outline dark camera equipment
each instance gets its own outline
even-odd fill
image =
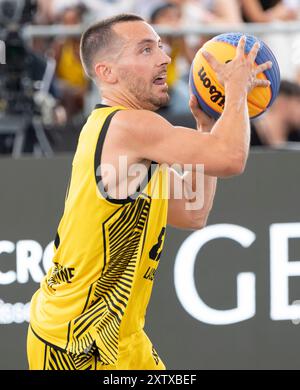
[[[39,91],[47,63],[28,48],[23,38],[23,28],[24,24],[31,22],[37,7],[35,0],[0,0],[0,38],[5,44],[6,64],[0,65],[0,135],[4,135],[4,142],[2,136],[0,139],[0,152],[5,153],[6,151],[10,152],[17,157],[26,149],[26,143],[32,144],[37,143],[40,145],[40,149],[46,154],[51,154],[51,149],[43,128],[40,113],[40,108],[35,102],[35,94]]]
[[[34,16],[37,10],[37,0],[0,0],[0,24],[6,26],[11,24],[15,24],[22,25],[26,23],[32,22]]]

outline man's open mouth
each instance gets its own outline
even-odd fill
[[[164,85],[166,82],[167,77],[165,73],[164,75],[160,75],[155,78],[153,82],[156,85]]]

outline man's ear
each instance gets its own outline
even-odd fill
[[[95,63],[94,69],[96,76],[102,81],[109,84],[114,84],[117,82],[117,78],[113,70],[112,66],[109,65],[111,64],[103,63],[97,63],[96,65]]]

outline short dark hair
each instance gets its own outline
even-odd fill
[[[93,62],[95,54],[100,50],[107,48],[113,44],[117,38],[115,33],[112,29],[113,26],[119,23],[138,21],[145,21],[142,17],[132,14],[121,14],[105,19],[90,26],[82,35],[80,45],[80,55],[82,63],[86,73],[90,78],[94,78],[95,76],[93,68]]]

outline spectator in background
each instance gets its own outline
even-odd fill
[[[242,22],[242,19],[239,5],[238,0],[171,0],[171,2],[175,3],[182,6],[183,10],[183,14],[185,19],[185,23],[190,24],[201,22],[202,23],[211,23],[218,24],[216,23],[227,24],[225,23],[233,24]]]
[[[92,20],[97,19],[103,19],[114,15],[120,13],[133,11],[136,0],[38,0],[38,7],[37,22],[40,24],[52,24],[58,16],[68,8],[83,6],[89,11],[85,16]]]
[[[265,146],[274,147],[283,146],[290,141],[300,141],[300,86],[294,82],[286,81],[282,81],[281,83],[279,95],[273,105],[263,116],[252,123],[252,131],[251,146]]]
[[[183,24],[188,26],[193,25],[214,24],[212,25],[221,24],[225,24],[236,25],[243,22],[240,9],[239,0],[185,0],[187,1],[171,0],[181,4],[183,17]],[[187,35],[187,43],[195,55],[198,50],[207,40],[211,39],[211,35]]]
[[[66,110],[68,119],[69,119],[74,115],[81,113],[84,105],[84,99],[89,83],[86,77],[81,64],[79,52],[80,41],[79,37],[70,37],[63,40],[55,41],[53,45],[53,54],[57,62],[56,74],[60,83],[61,97],[62,103]],[[82,17],[84,10],[81,6],[65,9],[61,16],[61,22],[67,26],[79,24],[82,22]]]
[[[46,25],[48,24],[52,24],[54,18],[53,17],[53,1],[55,0],[37,0],[37,13],[35,18],[35,22],[38,24]]]
[[[207,23],[234,24],[242,22],[242,18],[239,5],[238,0],[192,0],[187,3],[187,5],[193,5],[193,9],[196,11],[197,7],[200,15],[202,15],[202,22]]]
[[[183,69],[184,65],[188,73],[193,57],[193,53],[191,52],[186,44],[184,37],[176,37],[166,36],[161,38],[165,49],[165,50],[172,60],[167,69],[167,83],[169,87],[171,102],[171,110],[180,113],[188,111],[188,107],[189,97],[187,80],[183,81]],[[176,29],[180,28],[182,19],[181,8],[174,2],[166,2],[161,4],[156,8],[154,9],[150,17],[150,23],[157,27],[158,25],[171,27]],[[179,64],[183,60],[185,63],[181,68]]]
[[[299,15],[299,10],[300,6],[298,0],[240,0],[241,2],[244,20],[248,22],[261,23],[265,23],[272,22],[278,20],[285,21],[294,20],[298,19]]]
[[[240,0],[242,5],[243,14],[245,22],[264,23],[270,23],[294,21],[299,20],[300,4],[300,0]],[[296,69],[291,57],[291,47],[293,47],[295,42],[299,41],[299,34],[290,34],[270,33],[266,28],[264,35],[261,37],[264,41],[272,50],[278,60],[281,73],[285,79],[293,79],[295,76]]]
[[[134,11],[134,6],[137,0],[81,0],[81,2],[88,10],[88,20],[98,20],[113,16],[117,14],[124,13],[129,13]],[[57,0],[55,1],[61,2],[61,0]]]
[[[242,21],[238,0],[169,0],[168,2],[176,5],[180,7],[184,18],[184,22],[188,25],[201,22],[202,23],[238,23]],[[150,16],[154,9],[162,5],[163,1],[161,0],[154,0],[150,1],[146,0],[140,0],[136,2],[135,11],[147,19],[150,19]]]
[[[193,59],[193,57],[185,41],[184,37],[173,37],[170,36],[161,38],[167,53],[170,57],[172,61],[168,66],[168,74],[167,81],[169,88],[173,89],[172,88],[176,83],[180,77],[180,71],[178,67],[178,61],[180,57],[186,60],[189,67]],[[150,18],[151,24],[156,25],[161,25],[175,28],[179,28],[181,25],[181,11],[180,7],[173,3],[167,2],[155,9],[154,10]]]
[[[167,1],[159,0],[151,0],[153,1],[145,0],[137,0],[134,5],[134,13],[141,16],[142,17],[146,20],[150,22],[151,16],[154,11],[154,10],[163,5]],[[185,0],[183,0],[184,3]]]

